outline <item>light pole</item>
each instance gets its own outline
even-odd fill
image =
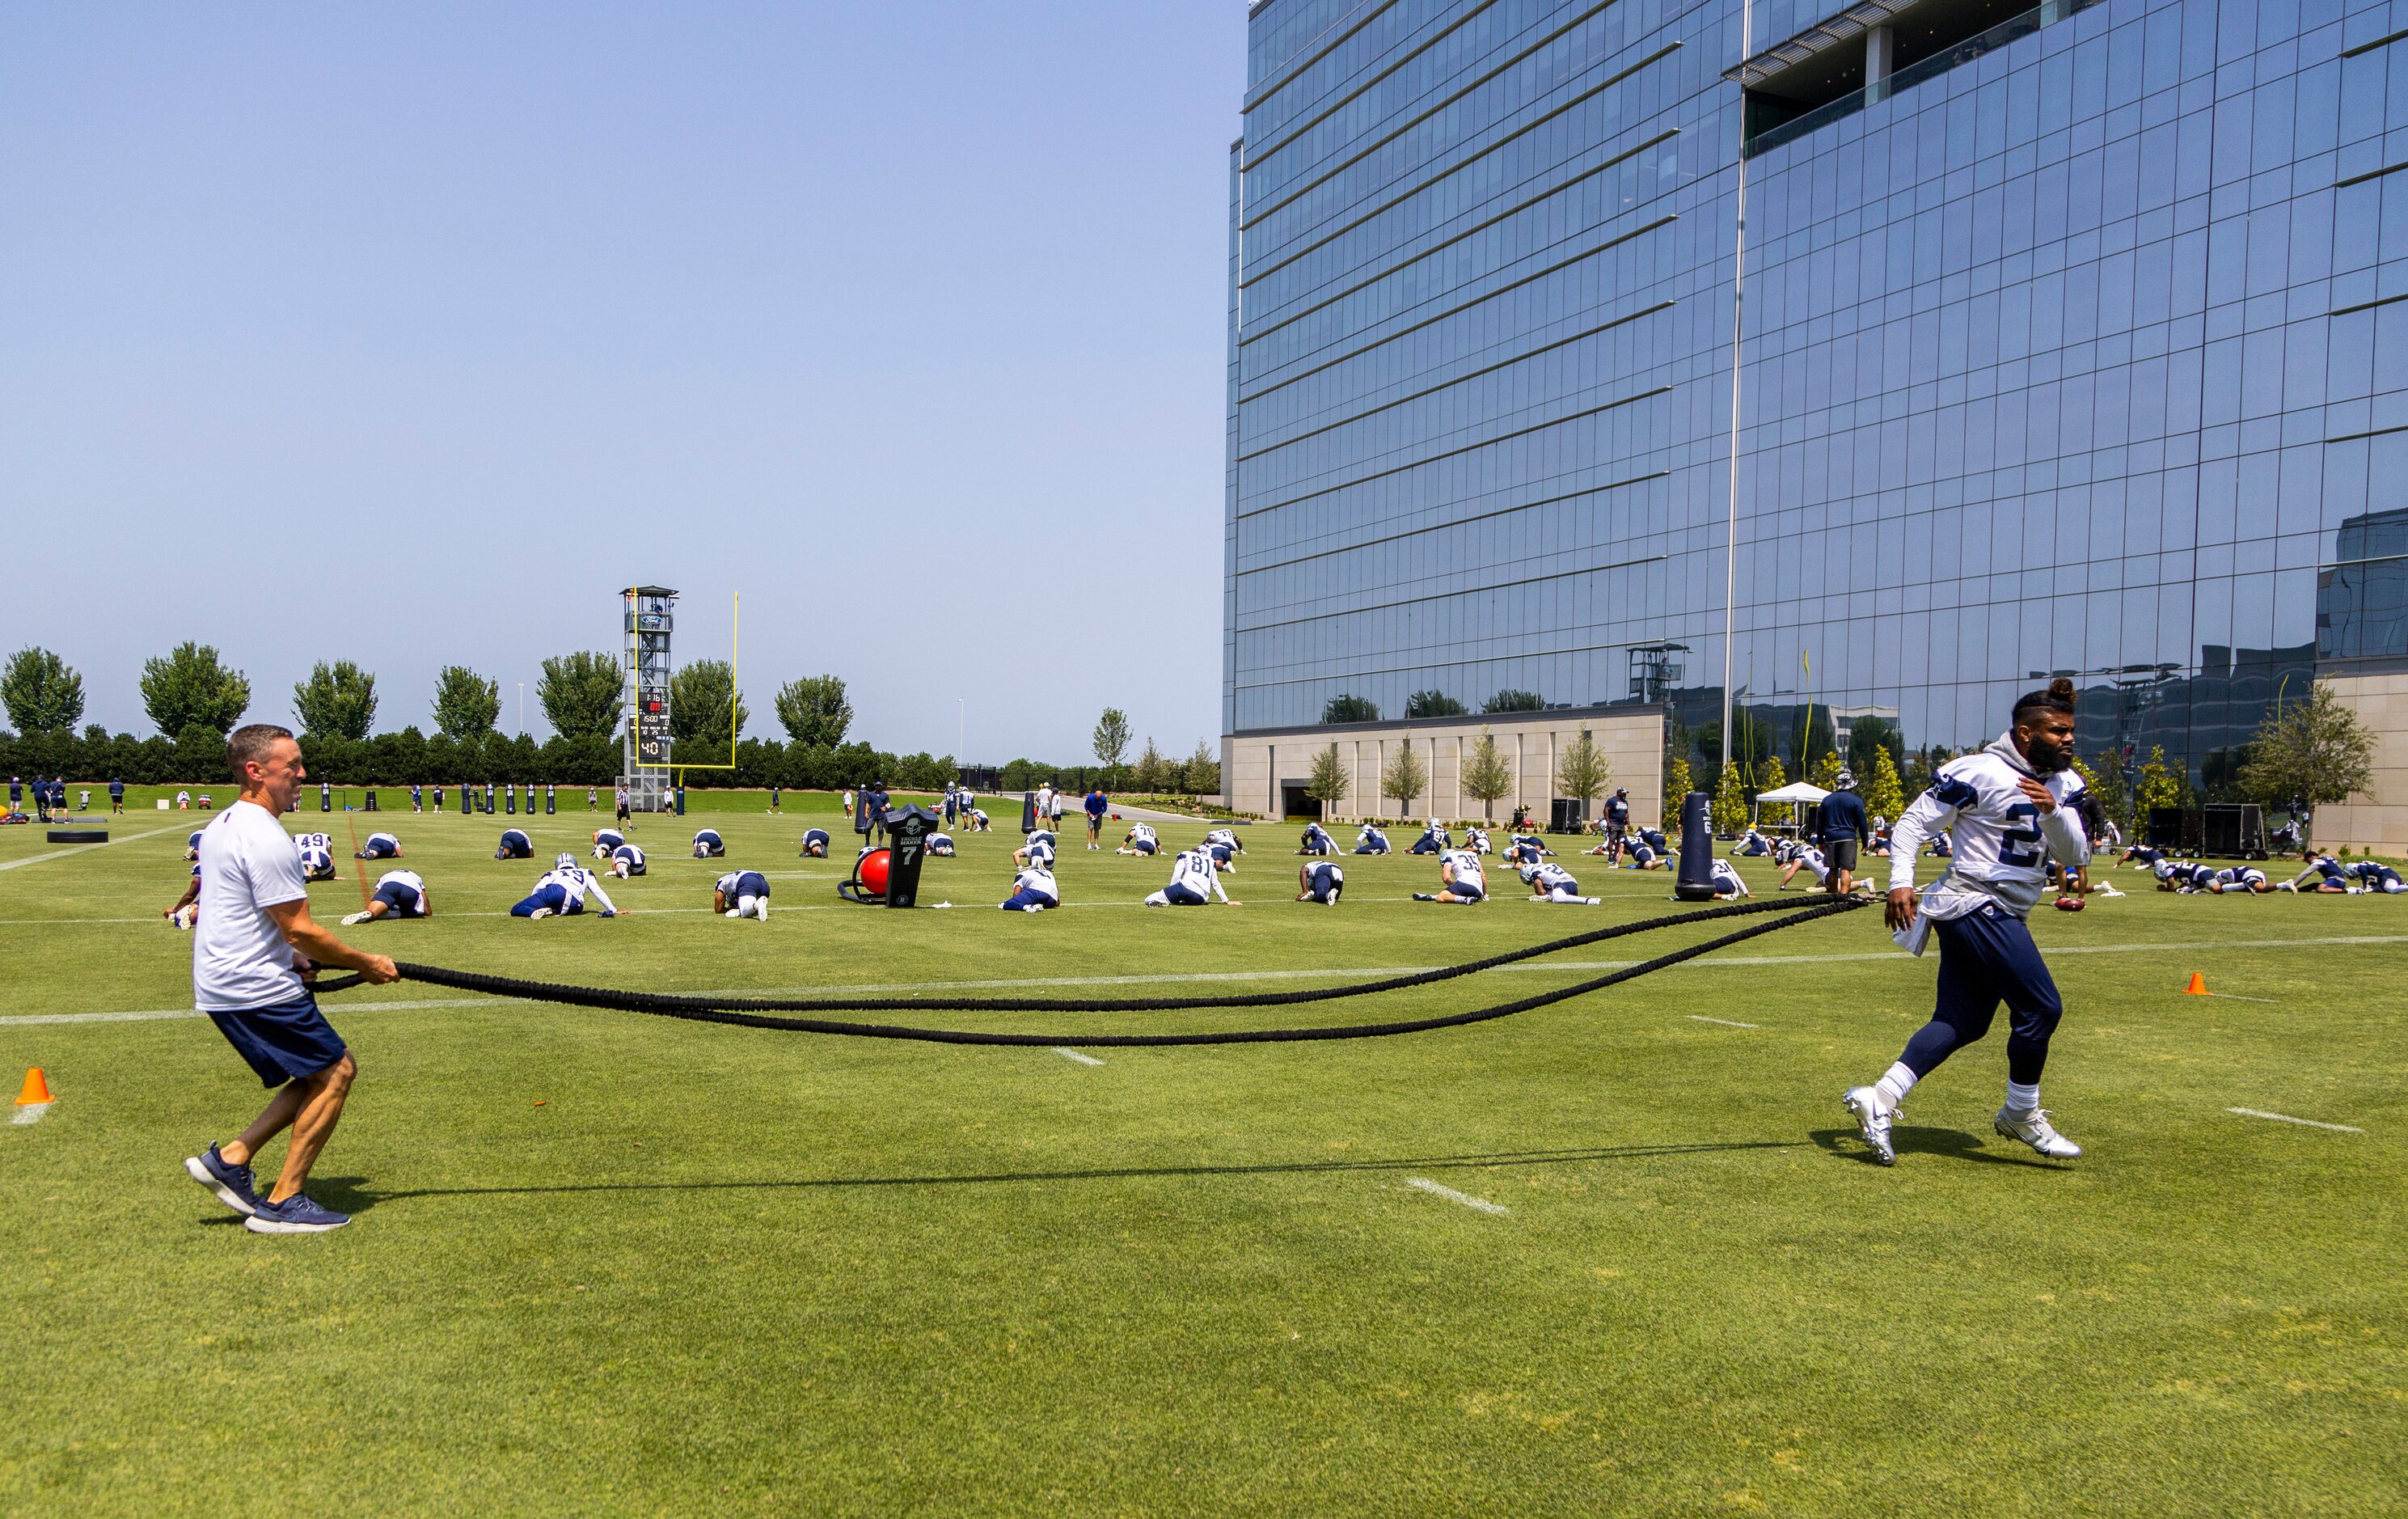
[[[524,730],[524,682],[517,682],[518,691],[518,735],[523,737]]]
[[[957,766],[966,763],[964,753],[966,746],[966,699],[957,697],[957,738],[956,760]]]

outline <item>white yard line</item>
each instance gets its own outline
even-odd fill
[[[1510,1216],[1511,1210],[1506,1207],[1464,1194],[1427,1179],[1412,1178],[1407,1182],[1411,1186],[1484,1213],[1501,1216]]]
[[[1068,1048],[1055,1047],[1053,1051],[1072,1062],[1089,1066],[1101,1066],[1105,1064],[1104,1061]]]
[[[49,1110],[50,1103],[22,1105],[16,1107],[12,1122],[16,1125],[29,1125],[37,1121]]]
[[[2209,992],[2208,995],[2229,1000],[2243,1000],[2264,1004],[2275,1004],[2279,999],[2263,998],[2226,992]]]
[[[51,851],[0,862],[0,871],[6,871],[62,859],[92,850],[179,831],[181,824],[173,825],[112,838],[105,842],[57,848]]]
[[[1684,1015],[1693,1020],[1736,1028],[1753,1030],[1760,1027],[1756,1024],[1698,1015]]]
[[[2243,1107],[2234,1107],[2226,1108],[2229,1113],[2337,1132],[2358,1134],[2366,1131],[2360,1128]]]

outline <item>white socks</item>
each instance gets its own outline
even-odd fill
[[[1884,1105],[1884,1112],[1895,1111],[1919,1079],[1914,1071],[1900,1061],[1894,1063],[1874,1085],[1874,1090]]]
[[[2039,1107],[2039,1086],[2037,1082],[2027,1084],[2017,1083],[2010,1080],[2007,1085],[2007,1097],[2006,1106],[2009,1110],[2021,1113],[2033,1111]]]

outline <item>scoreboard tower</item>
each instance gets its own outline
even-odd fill
[[[658,811],[669,806],[671,749],[670,713],[671,641],[677,591],[658,586],[635,586],[623,591],[624,616],[624,759],[621,784],[628,789],[635,811]]]

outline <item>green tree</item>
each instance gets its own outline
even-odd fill
[[[2136,830],[2145,828],[2149,813],[2156,808],[2180,807],[2186,790],[2185,778],[2178,778],[2167,761],[2162,745],[2152,745],[2149,760],[2140,767],[2134,790]]]
[[[830,673],[787,682],[779,692],[775,704],[778,719],[795,744],[833,749],[842,745],[853,716],[843,680]]]
[[[1525,689],[1510,687],[1498,690],[1484,703],[1483,713],[1497,714],[1544,710],[1546,704],[1542,695]]]
[[[1838,777],[1843,768],[1836,752],[1826,751],[1822,759],[1815,765],[1811,777],[1811,783],[1828,791],[1836,788]]]
[[[1514,779],[1511,766],[1499,750],[1489,730],[1484,727],[1480,738],[1464,760],[1461,788],[1465,793],[1483,803],[1485,817],[1493,820],[1495,803],[1513,788]]]
[[[1409,695],[1404,715],[1408,718],[1446,716],[1466,715],[1469,710],[1462,702],[1436,689],[1416,690]]]
[[[1176,766],[1166,760],[1150,734],[1132,770],[1130,784],[1137,791],[1149,794],[1171,789],[1165,780],[1166,768],[1176,770]]]
[[[538,695],[544,714],[557,733],[569,740],[613,735],[620,728],[624,678],[619,662],[609,655],[599,651],[580,651],[543,659]]]
[[[1785,773],[1778,755],[1764,760],[1759,777],[1758,791],[1776,790],[1787,784]],[[1758,818],[1769,823],[1783,823],[1792,819],[1792,804],[1785,803],[1763,804],[1758,810]]]
[[[1187,794],[1197,796],[1218,793],[1222,789],[1221,765],[1206,739],[1199,738],[1196,748],[1181,767],[1181,789]]]
[[[212,730],[222,741],[251,704],[251,687],[241,672],[224,669],[215,647],[186,642],[165,656],[147,659],[139,684],[147,714],[163,735],[176,736],[180,745],[192,729]]]
[[[2260,725],[2249,744],[2238,778],[2244,792],[2269,804],[2313,807],[2340,803],[2371,786],[2377,742],[2353,709],[2343,703],[2327,682],[2315,682],[2303,702],[2276,706]]]
[[[691,741],[725,741],[738,735],[749,721],[749,710],[736,687],[734,669],[728,661],[703,658],[682,666],[672,674],[670,684],[670,716],[673,739],[681,743]]]
[[[1899,775],[1889,748],[1885,745],[1874,745],[1870,751],[1870,760],[1861,791],[1869,815],[1884,817],[1894,824],[1902,814],[1906,802]]]
[[[308,677],[293,688],[294,708],[305,734],[314,739],[336,737],[355,742],[366,739],[371,730],[377,704],[374,675],[349,660],[317,661]]]
[[[1718,834],[1737,835],[1747,824],[1746,800],[1740,781],[1740,768],[1735,762],[1721,765],[1719,778],[1711,809],[1712,826]]]
[[[1321,719],[1323,724],[1333,724],[1379,721],[1381,715],[1379,707],[1369,699],[1350,694],[1340,694],[1331,698],[1325,705]]]
[[[1102,712],[1091,736],[1091,746],[1098,761],[1109,774],[1116,773],[1133,735],[1126,714],[1116,707],[1107,706]]]
[[[1848,768],[1862,778],[1874,771],[1873,751],[1884,750],[1890,754],[1895,775],[1903,749],[1899,725],[1893,719],[1869,716],[1856,719],[1851,726],[1848,745]]]
[[[1308,775],[1306,789],[1307,796],[1320,804],[1320,816],[1326,820],[1328,816],[1330,803],[1343,800],[1351,787],[1351,779],[1340,756],[1338,745],[1334,741],[1324,750],[1316,754]]]
[[[28,646],[10,657],[0,677],[0,704],[5,704],[11,724],[20,734],[71,731],[83,714],[85,702],[80,676],[55,653],[40,646]]]
[[[1428,785],[1428,774],[1414,744],[1408,738],[1387,761],[1381,775],[1382,795],[1397,799],[1400,817],[1411,814],[1412,801],[1422,794]]]
[[[1675,755],[1665,767],[1663,809],[1669,821],[1677,824],[1683,803],[1694,786],[1690,764],[1684,756]]]
[[[1583,728],[1574,741],[1556,755],[1555,780],[1557,794],[1580,801],[1584,817],[1590,803],[1605,788],[1611,777],[1611,765],[1588,729]]]
[[[438,732],[455,741],[479,739],[493,731],[500,712],[497,682],[481,677],[465,666],[450,665],[438,672],[432,713]]]
[[[2115,821],[2118,827],[2130,832],[2130,781],[2120,749],[2107,748],[2095,754],[2086,770],[2086,785],[2093,790],[2105,816]]]

